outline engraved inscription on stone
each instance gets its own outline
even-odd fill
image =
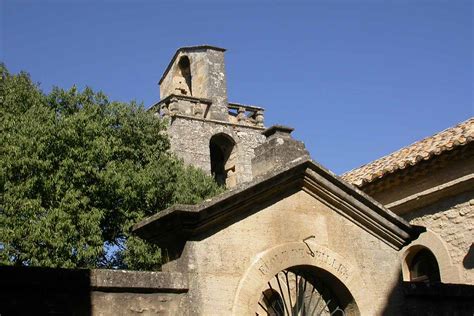
[[[260,259],[258,269],[262,276],[268,276],[270,273],[272,265],[273,266],[279,262],[284,261],[288,258],[295,259],[297,262],[299,258],[312,257],[324,267],[329,267],[331,272],[341,279],[346,281],[349,277],[349,270],[347,266],[342,262],[324,249],[317,248],[313,250],[314,257],[305,248],[301,247],[302,248],[295,248],[288,250],[284,250],[277,253],[272,256],[272,257],[264,259]]]

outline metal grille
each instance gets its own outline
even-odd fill
[[[320,280],[308,273],[300,271],[284,270],[277,274],[268,282],[267,287],[262,292],[257,308],[256,315],[261,316],[265,315],[278,316],[290,316],[345,315],[344,310],[340,308],[338,300],[334,293]]]

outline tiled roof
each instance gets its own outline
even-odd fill
[[[473,117],[453,127],[447,129],[424,139],[416,142],[397,151],[374,161],[345,173],[340,178],[359,187],[363,186],[396,171],[415,165],[422,161],[427,160],[444,152],[449,151],[457,147],[466,145],[474,140],[474,117]]]

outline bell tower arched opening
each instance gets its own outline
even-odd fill
[[[230,136],[220,133],[211,137],[209,145],[210,151],[211,169],[211,173],[217,183],[221,185],[224,185],[229,188],[236,185],[235,154],[235,141]]]
[[[191,64],[190,60],[188,56],[184,55],[179,59],[178,64],[178,76],[174,79],[175,83],[175,89],[179,94],[192,96],[192,83],[191,68]]]

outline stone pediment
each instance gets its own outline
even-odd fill
[[[250,215],[286,197],[299,191],[304,191],[333,210],[384,242],[393,248],[398,250],[422,233],[422,228],[412,226],[400,217],[390,211],[355,187],[343,181],[334,174],[317,163],[309,159],[297,159],[285,167],[263,175],[251,182],[224,193],[214,198],[197,205],[176,205],[158,213],[140,222],[133,227],[134,233],[143,238],[157,243],[160,247],[169,248],[180,247],[188,240],[201,240]]]

